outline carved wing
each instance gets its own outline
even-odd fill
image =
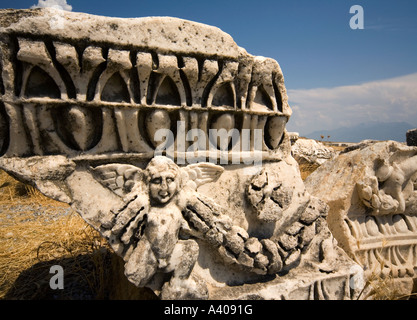
[[[206,183],[212,182],[217,180],[223,172],[224,168],[220,166],[210,163],[205,162],[203,163],[191,164],[183,168],[182,169],[185,180],[185,185],[195,190],[200,186]]]
[[[96,180],[119,196],[123,197],[130,193],[139,182],[142,180],[143,170],[135,166],[131,165],[123,164],[109,164],[98,166],[94,168],[90,168]]]

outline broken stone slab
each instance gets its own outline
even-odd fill
[[[293,146],[295,142],[299,139],[299,133],[297,132],[288,132],[289,137],[291,142],[292,147]]]
[[[304,163],[321,165],[326,161],[335,157],[338,154],[331,148],[326,147],[323,143],[310,139],[297,139],[292,146],[292,152],[294,157],[300,164]]]
[[[406,132],[406,141],[408,146],[417,146],[417,129],[411,129]]]
[[[104,237],[116,254],[123,259],[125,277],[136,286],[150,288],[162,299],[210,299],[226,296],[229,288],[237,299],[248,297],[244,292],[249,286],[252,297],[275,299],[283,297],[312,298],[325,281],[332,284],[319,295],[328,299],[353,297],[360,288],[352,286],[348,296],[336,294],[337,287],[347,293],[347,283],[358,274],[357,265],[338,246],[326,223],[327,204],[306,192],[296,161],[292,158],[290,136],[284,128],[291,114],[281,69],[276,60],[251,55],[235,44],[231,37],[217,28],[189,21],[166,17],[127,19],[112,18],[48,9],[0,11],[1,66],[0,135],[0,167],[20,180],[33,185],[49,197],[67,203]]]
[[[260,283],[250,284],[244,284],[238,287],[232,286],[216,289],[212,295],[214,300],[356,300],[362,297],[360,290],[353,290],[356,282],[362,288],[363,276],[359,267],[358,273],[354,273],[351,268],[328,274],[314,270],[310,270],[309,273],[304,272],[300,272],[296,269],[284,277],[277,277],[269,281],[268,287]],[[351,275],[346,277],[347,273]]]
[[[395,141],[377,142],[368,141],[347,149],[336,158],[325,163],[305,180],[306,188],[310,193],[326,202],[330,207],[327,219],[331,231],[342,248],[365,269],[366,279],[393,279],[399,295],[409,295],[413,289],[413,284],[416,278],[417,260],[416,250],[417,246],[417,148],[408,146]]]
[[[168,52],[177,52],[183,54],[190,54],[203,52],[208,56],[221,56],[227,58],[235,58],[239,56],[239,48],[230,36],[216,27],[204,24],[171,17],[116,18],[112,17],[106,17],[106,23],[101,23],[102,19],[97,16],[83,13],[73,12],[69,13],[55,8],[46,8],[42,9],[20,10],[8,9],[2,10],[2,17],[0,21],[0,28],[8,33],[29,34],[35,34],[40,37],[45,36],[57,40],[69,38],[79,42],[89,39],[90,43],[117,43],[121,46],[133,46]]]

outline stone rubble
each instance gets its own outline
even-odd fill
[[[318,141],[310,139],[297,139],[292,146],[292,152],[294,157],[300,165],[304,163],[322,165],[326,161],[333,158],[338,154],[331,148],[327,147],[322,143]]]

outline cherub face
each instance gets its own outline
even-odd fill
[[[176,195],[180,188],[181,180],[180,169],[173,161],[168,158],[160,156],[156,156],[150,161],[145,171],[146,182],[148,185],[149,196],[152,203],[158,205],[165,205]]]
[[[174,197],[178,190],[178,186],[177,175],[171,170],[166,170],[161,172],[157,172],[151,175],[149,182],[149,195],[151,200],[159,204],[166,204]]]

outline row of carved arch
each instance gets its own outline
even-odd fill
[[[17,60],[22,64],[22,68],[16,68],[15,94],[23,98],[46,97],[57,99],[74,99],[82,101],[101,101],[148,105],[199,106],[206,107],[222,107],[252,111],[282,113],[287,114],[289,110],[282,73],[277,62],[272,59],[249,56],[241,57],[240,61],[222,60],[214,60],[209,58],[177,56],[177,55],[117,49],[96,46],[78,47],[66,43],[49,41],[40,41],[23,38],[18,38]]]
[[[368,239],[375,238],[377,239],[391,237],[408,234],[413,235],[417,230],[417,217],[403,214],[395,214],[391,215],[378,216],[370,215],[359,216],[352,220],[347,218],[345,221],[350,230],[351,234],[357,239]]]
[[[111,153],[153,153],[165,138],[157,138],[157,133],[160,128],[172,132],[176,147],[179,143],[183,143],[184,151],[190,151],[186,149],[195,142],[185,135],[193,129],[197,129],[200,135],[194,137],[198,142],[198,151],[211,150],[212,145],[219,150],[234,151],[251,150],[276,151],[281,143],[284,135],[285,125],[288,120],[286,116],[243,114],[235,111],[227,112],[222,111],[214,112],[203,111],[197,112],[167,108],[133,107],[93,107],[80,104],[29,103],[19,104],[5,103],[0,105],[0,147],[2,151],[1,155],[14,156],[23,156],[57,154],[74,155],[81,152],[92,155]],[[226,136],[227,144],[220,144],[215,141],[210,141],[210,129],[225,129],[226,133],[235,129],[237,134],[243,139],[251,140],[240,149],[235,148],[236,141],[232,135]],[[255,146],[255,128],[260,132],[261,145]],[[243,129],[247,129],[248,137],[242,135]]]
[[[414,267],[417,263],[417,238],[414,236],[417,229],[417,217],[403,214],[394,214],[381,216],[367,215],[359,216],[352,219],[345,219],[345,222],[353,238],[349,240],[354,246],[348,250],[352,253],[355,260],[365,267],[369,274],[379,272],[382,277],[393,277],[393,278],[409,276],[415,276]]]
[[[366,267],[366,272],[370,275],[374,276],[377,271],[384,278],[389,277],[394,278],[415,277],[414,267],[417,262],[417,244],[415,243],[405,245],[381,246],[381,247],[364,250],[356,252],[356,260],[362,265]]]

